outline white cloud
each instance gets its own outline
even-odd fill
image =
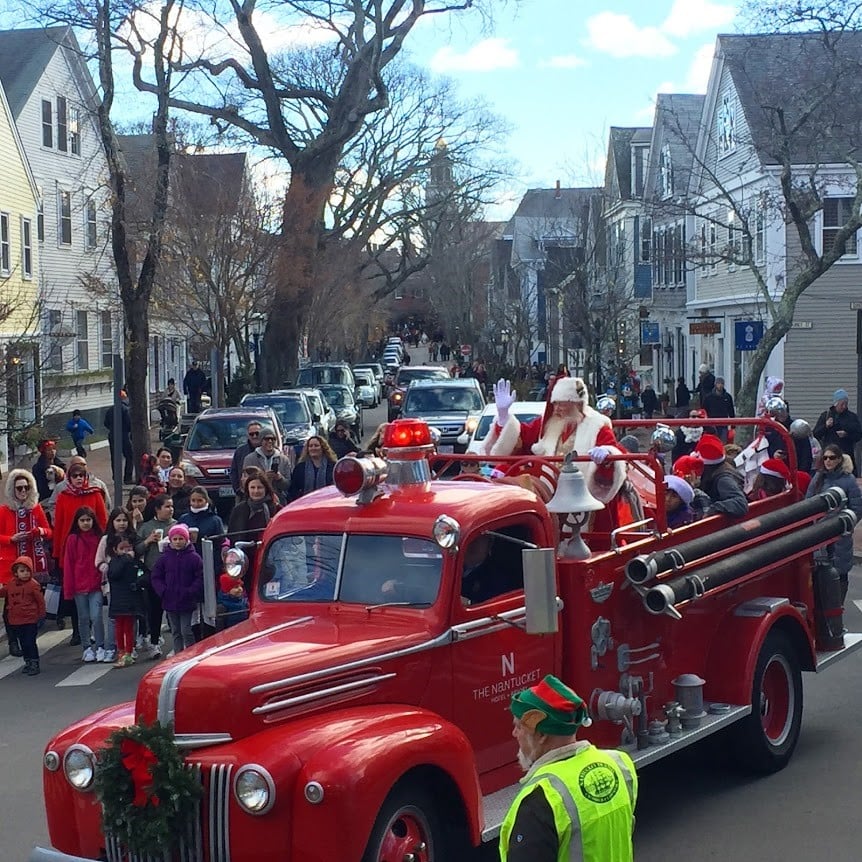
[[[431,58],[430,65],[432,70],[439,73],[460,72],[481,72],[504,68],[516,67],[519,63],[518,52],[509,45],[509,39],[489,38],[475,44],[460,54],[450,46],[443,47]]]
[[[588,65],[588,61],[574,54],[560,55],[552,57],[539,63],[540,68],[567,69],[573,69],[582,67]]]
[[[618,58],[637,56],[642,57],[665,57],[674,54],[677,49],[657,27],[638,27],[629,16],[606,11],[590,17],[586,22],[589,35],[588,43],[597,50]]]
[[[668,16],[660,28],[663,32],[675,37],[684,38],[703,31],[715,31],[725,27],[731,23],[735,17],[736,11],[734,6],[710,2],[710,0],[675,0]]]
[[[684,91],[691,93],[705,93],[712,68],[714,57],[714,42],[709,42],[699,48],[688,70]]]

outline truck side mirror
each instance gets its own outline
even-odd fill
[[[526,616],[526,631],[530,634],[546,634],[558,632],[558,606],[556,578],[555,549],[528,549],[524,548],[522,554]]]

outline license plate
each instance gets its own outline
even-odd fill
[[[439,454],[454,454],[454,445],[438,445],[437,450]]]
[[[220,486],[218,493],[219,497],[230,497],[234,496],[234,490],[232,486]]]

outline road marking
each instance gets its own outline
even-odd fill
[[[55,687],[83,686],[89,685],[108,673],[112,670],[112,664],[100,663],[92,663],[79,668],[56,684]]]
[[[40,655],[68,640],[71,636],[70,631],[56,631],[47,631],[39,634],[37,638],[37,645],[39,649]]]
[[[18,671],[24,667],[24,662],[22,658],[8,656],[0,661],[0,679],[10,675]]]
[[[853,600],[853,603],[857,608],[861,613],[862,611],[862,600]]]

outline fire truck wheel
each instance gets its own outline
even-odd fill
[[[446,834],[433,802],[427,794],[415,786],[406,785],[394,788],[385,801],[375,822],[362,862],[398,862],[409,859],[419,862],[445,862],[453,857],[448,853]]]
[[[786,766],[792,756],[800,734],[803,704],[803,694],[801,672],[794,647],[787,635],[779,631],[771,631],[765,640],[758,657],[753,683],[752,698],[752,713],[737,725],[739,736],[738,756],[740,763],[745,769],[763,773],[774,773]]]

